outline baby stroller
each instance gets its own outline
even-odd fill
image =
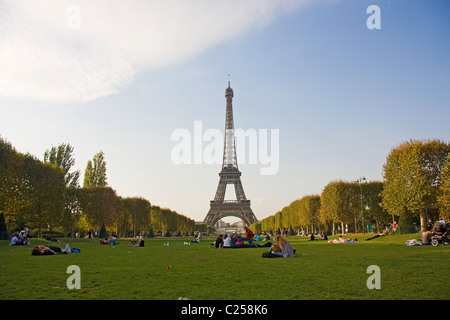
[[[442,244],[446,245],[450,243],[450,239],[447,237],[449,233],[449,228],[448,224],[446,224],[444,220],[439,220],[441,221],[436,222],[435,227],[432,234],[431,240],[431,244],[436,247],[440,244]]]
[[[450,243],[450,240],[443,235],[433,235],[431,238],[431,244],[436,247],[437,246],[440,244],[442,244],[446,245]]]

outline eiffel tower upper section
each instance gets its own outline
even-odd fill
[[[230,79],[228,79],[228,86],[225,91],[226,103],[226,112],[225,135],[225,140],[223,157],[223,161],[222,172],[226,168],[233,168],[238,169],[235,144],[234,130],[233,111],[232,101],[234,94],[233,90],[230,86]]]

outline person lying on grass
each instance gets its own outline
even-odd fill
[[[70,248],[68,244],[67,243],[65,249],[62,249],[56,246],[38,246],[32,249],[31,255],[51,255],[62,254],[66,254],[70,252]]]
[[[358,240],[356,238],[346,239],[341,235],[339,237],[339,241],[342,243],[349,243],[358,242]]]
[[[367,238],[366,241],[368,241],[382,236],[386,236],[389,232],[389,228],[387,227],[383,233],[377,234],[374,236],[370,238]]]

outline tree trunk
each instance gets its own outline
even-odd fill
[[[425,209],[420,211],[420,225],[421,229],[427,226],[427,210]]]

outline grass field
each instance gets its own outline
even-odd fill
[[[85,239],[62,239],[59,246],[63,248],[67,242],[72,247],[81,248],[81,253],[51,256],[31,256],[31,249],[36,246],[48,244],[47,240],[33,238],[30,246],[9,246],[7,241],[0,241],[0,299],[62,299],[66,300],[91,299],[137,300],[142,299],[175,300],[179,297],[187,297],[193,300],[271,300],[316,299],[322,300],[355,299],[375,300],[384,299],[447,299],[450,292],[448,284],[450,277],[450,246],[421,246],[409,247],[405,245],[406,240],[418,238],[418,234],[385,236],[367,242],[362,240],[372,235],[355,235],[361,241],[357,243],[332,244],[325,241],[310,241],[306,238],[292,236],[287,238],[298,252],[294,258],[262,258],[261,254],[269,248],[221,249],[210,248],[214,237],[203,239],[201,243],[184,246],[183,242],[192,238],[168,238],[146,239],[145,247],[139,248],[128,247],[128,240],[122,239],[114,249],[111,245],[100,245],[97,240]],[[81,273],[81,289],[68,289],[66,283],[69,276],[66,269],[71,265],[79,265]],[[381,289],[367,289],[367,279],[372,275],[366,271],[370,265],[377,265],[380,269]],[[437,289],[437,283],[444,283],[443,288]],[[170,246],[163,246],[169,240]]]

